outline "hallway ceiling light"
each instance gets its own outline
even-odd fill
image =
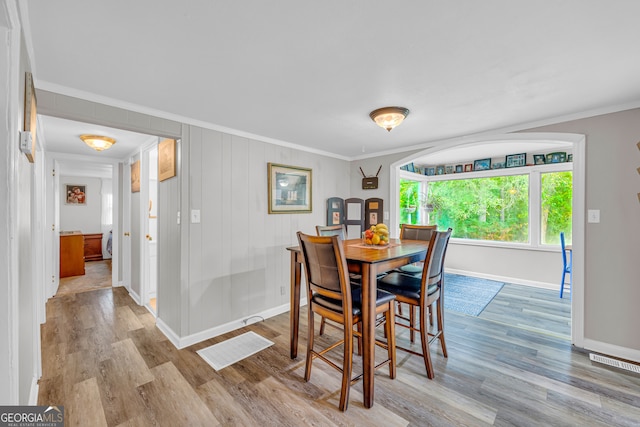
[[[84,142],[90,147],[98,151],[102,151],[110,148],[113,144],[117,143],[115,139],[109,137],[97,135],[81,135],[80,139]]]
[[[385,129],[390,132],[392,129],[401,124],[406,117],[409,113],[408,108],[393,106],[395,107],[386,107],[374,110],[370,114],[371,119],[377,124],[381,127]]]

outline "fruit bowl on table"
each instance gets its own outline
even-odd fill
[[[384,224],[377,224],[372,226],[363,233],[363,243],[368,246],[387,246],[389,243],[388,238],[389,234],[387,226]]]

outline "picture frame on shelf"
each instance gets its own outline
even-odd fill
[[[464,167],[464,172],[472,172],[473,170],[473,164],[465,164]]]
[[[568,154],[567,157],[567,162],[572,162],[573,160],[573,154]]]
[[[519,153],[517,154],[507,155],[505,159],[505,167],[508,168],[519,167],[526,166],[526,153]]]
[[[535,154],[533,155],[534,161],[534,165],[543,165],[546,163],[545,159],[545,155],[541,154]]]
[[[454,166],[452,165],[446,165],[445,170],[446,174],[453,174],[454,172]]]
[[[272,163],[268,163],[268,198],[269,202],[268,211],[269,214],[289,213],[312,213],[312,181],[312,169]]]
[[[437,166],[436,167],[436,175],[444,175],[445,173],[445,166],[443,165],[439,165]]]
[[[461,165],[456,165],[455,168],[455,173],[462,173],[463,171],[463,165],[459,164]]]
[[[550,164],[557,163],[562,163],[566,162],[566,152],[555,152],[551,153],[546,154],[546,163],[552,163]]]
[[[505,162],[494,162],[491,168],[494,169],[501,169],[505,168]]]
[[[427,167],[426,170],[426,174],[427,176],[431,176],[435,175],[435,167]]]
[[[489,158],[485,158],[487,159],[483,159],[475,160],[473,166],[473,170],[476,171],[490,170],[491,168],[491,159]]]
[[[409,163],[407,166],[407,171],[412,172],[416,173],[415,172],[415,168],[413,163]]]

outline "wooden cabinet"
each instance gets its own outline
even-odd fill
[[[79,231],[75,231],[71,232],[61,232],[60,239],[60,278],[82,275],[85,275],[84,262],[84,241],[83,234]]]
[[[102,260],[102,236],[101,232],[96,234],[84,234],[84,260],[89,261]]]

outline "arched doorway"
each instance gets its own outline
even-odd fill
[[[481,146],[495,148],[511,144],[512,147],[525,144],[546,144],[550,147],[571,145],[573,153],[573,201],[572,208],[573,260],[573,281],[571,298],[571,341],[575,345],[583,348],[584,334],[584,266],[585,205],[585,136],[578,134],[556,133],[515,133],[496,135],[460,138],[435,144],[434,146],[396,161],[390,165],[390,225],[392,230],[398,230],[400,215],[399,201],[400,167],[422,156],[444,152],[448,150],[474,150]],[[517,149],[510,148],[515,152],[522,152]]]

